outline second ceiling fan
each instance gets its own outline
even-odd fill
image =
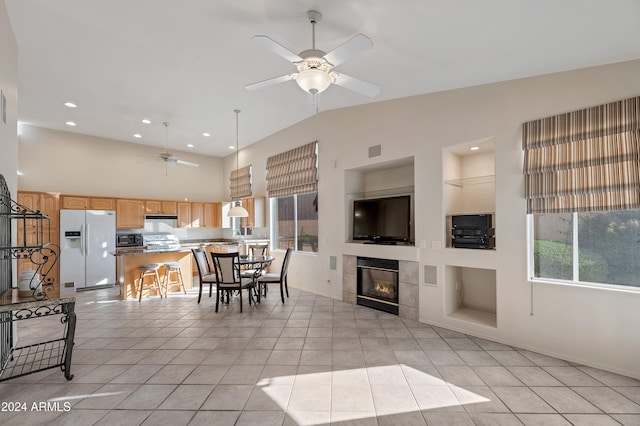
[[[312,26],[312,48],[301,52],[297,54],[265,35],[256,35],[252,39],[261,45],[294,64],[298,68],[296,72],[246,85],[246,89],[254,90],[291,80],[295,80],[298,85],[310,95],[310,101],[317,106],[317,95],[327,89],[332,83],[364,95],[371,97],[378,95],[380,88],[375,85],[339,72],[334,71],[334,67],[357,55],[362,53],[373,47],[372,40],[360,33],[328,53],[317,49],[315,45],[315,24],[319,22],[322,16],[318,11],[310,10],[307,15]]]

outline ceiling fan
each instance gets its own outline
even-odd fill
[[[182,160],[178,157],[169,152],[167,148],[168,134],[168,130],[169,122],[162,122],[165,127],[165,146],[164,151],[160,152],[154,161],[163,161],[165,164],[165,174],[167,174],[169,166],[173,166],[176,164],[184,165],[194,167],[199,167],[199,164]]]
[[[373,98],[379,93],[379,87],[375,85],[339,72],[334,71],[334,67],[373,47],[372,40],[360,33],[328,53],[317,49],[315,45],[315,24],[319,22],[322,16],[318,11],[310,10],[307,15],[312,26],[312,48],[296,54],[287,48],[265,35],[256,35],[252,37],[254,41],[294,64],[297,68],[297,72],[253,83],[245,87],[250,90],[254,90],[291,80],[295,80],[298,85],[309,94],[311,105],[317,106],[317,95],[327,89],[332,83]]]

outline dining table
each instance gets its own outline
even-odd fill
[[[257,285],[257,280],[262,274],[264,270],[272,264],[276,257],[269,255],[239,255],[238,259],[238,263],[240,270],[254,270],[252,278],[255,284],[254,291],[257,295],[257,302],[260,303],[261,296],[260,291]]]

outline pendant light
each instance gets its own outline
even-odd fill
[[[248,217],[249,215],[247,209],[243,208],[240,201],[236,200],[234,205],[228,212],[227,217]],[[240,111],[239,109],[235,109],[234,112],[236,115],[236,175],[239,169],[238,163],[239,164],[238,156],[239,158],[239,144],[238,140],[239,140],[238,134],[239,132],[238,119]]]

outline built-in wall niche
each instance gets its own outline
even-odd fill
[[[497,327],[497,321],[496,270],[446,265],[445,270],[445,313],[447,317],[490,327]]]
[[[414,184],[414,157],[397,159],[345,170],[345,232],[345,242],[353,242],[353,214],[354,200],[394,197],[408,195],[410,196],[410,241],[415,241],[415,232],[414,219],[415,215]]]
[[[445,217],[445,239],[447,247],[452,247],[451,238],[452,216],[457,215],[491,214],[493,219],[493,226],[496,227],[495,208],[495,161],[494,142],[493,138],[486,138],[445,148],[442,153],[443,167],[443,202]]]

